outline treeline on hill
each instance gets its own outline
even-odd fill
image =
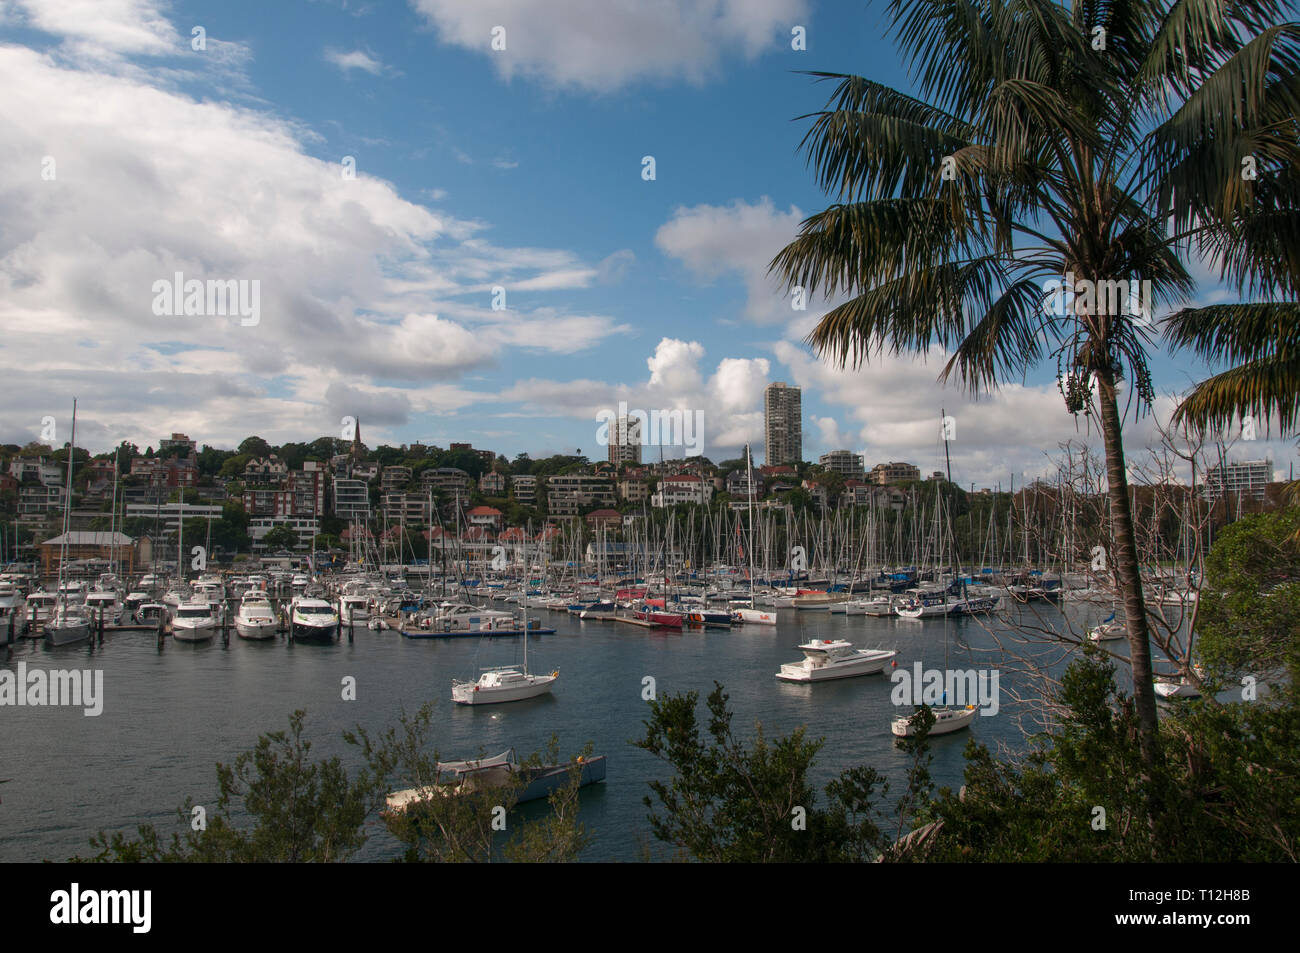
[[[801,729],[779,738],[734,730],[726,692],[715,682],[701,723],[698,693],[670,694],[648,703],[644,735],[631,743],[663,764],[645,797],[650,831],[662,847],[643,851],[644,858],[721,862],[932,861],[1295,861],[1300,858],[1300,534],[1300,508],[1246,517],[1225,531],[1207,559],[1200,637],[1208,691],[1203,699],[1176,700],[1161,721],[1158,769],[1143,778],[1133,700],[1116,686],[1115,663],[1097,647],[1086,644],[1049,695],[1061,707],[1059,720],[1014,760],[999,760],[973,736],[966,746],[965,783],[959,792],[934,787],[927,734],[934,717],[924,707],[915,715],[920,735],[900,741],[910,764],[899,790],[870,765],[847,768],[818,792],[809,780],[821,743]],[[494,789],[463,798],[434,798],[418,812],[395,816],[382,813],[386,791],[432,784],[438,756],[427,745],[432,709],[428,706],[376,739],[359,730],[344,736],[359,754],[351,774],[339,758],[312,762],[301,711],[291,718],[291,730],[264,736],[231,767],[218,766],[218,809],[199,831],[192,803],[179,810],[184,833],[167,840],[152,827],[92,838],[94,861],[339,861],[355,857],[368,838],[367,821],[380,815],[407,861],[572,860],[593,838],[577,820],[578,776],[540,812],[512,818],[505,833],[493,826],[494,809],[513,806],[518,788]],[[556,763],[559,745],[553,741],[545,763]]]

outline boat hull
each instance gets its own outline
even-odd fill
[[[331,643],[336,640],[339,627],[337,622],[326,625],[307,625],[295,622],[291,626],[293,641],[321,644]]]
[[[237,620],[235,624],[236,633],[241,638],[247,640],[267,640],[275,637],[279,624],[274,620],[259,622]]]
[[[58,646],[74,644],[90,640],[90,624],[86,622],[68,624],[48,623],[44,626],[43,633],[44,640],[47,645]]]
[[[897,654],[892,652],[882,657],[871,657],[820,666],[810,666],[807,661],[784,664],[775,677],[783,681],[792,682],[820,682],[880,673]]]
[[[777,622],[777,614],[773,611],[769,611],[757,609],[744,608],[733,611],[733,619],[738,623],[768,625],[776,626]]]
[[[532,676],[527,683],[520,682],[498,687],[484,687],[471,683],[457,683],[453,685],[452,697],[454,702],[465,705],[482,705],[522,701],[550,693],[556,676]]]
[[[941,709],[931,709],[936,719],[929,732],[930,736],[951,733],[969,727],[978,713],[976,708],[956,709]],[[891,732],[898,737],[911,737],[916,734],[909,716],[896,719],[891,726]]]

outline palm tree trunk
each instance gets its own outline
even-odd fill
[[[1122,432],[1113,371],[1107,368],[1097,371],[1101,424],[1106,455],[1108,486],[1112,518],[1113,546],[1112,558],[1125,608],[1134,696],[1139,725],[1139,743],[1145,781],[1151,782],[1159,759],[1158,723],[1149,644],[1149,633],[1128,488]]]

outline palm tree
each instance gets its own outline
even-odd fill
[[[949,353],[940,380],[954,378],[975,396],[1054,357],[1067,410],[1096,416],[1104,440],[1114,536],[1111,562],[1124,600],[1144,774],[1150,780],[1160,757],[1147,623],[1127,481],[1119,391],[1127,380],[1126,412],[1142,413],[1153,399],[1146,354],[1152,343],[1152,309],[1188,299],[1195,287],[1184,260],[1214,249],[1246,284],[1277,284],[1298,273],[1294,176],[1274,179],[1263,189],[1240,175],[1247,152],[1262,166],[1297,168],[1296,100],[1300,85],[1300,24],[1280,24],[1287,0],[1076,0],[1069,9],[1049,0],[891,0],[893,33],[913,68],[921,99],[855,75],[815,73],[838,84],[801,144],[823,190],[837,203],[803,221],[798,236],[770,264],[788,287],[844,300],[825,315],[807,339],[819,355],[856,368],[879,353]],[[1275,225],[1262,222],[1261,192],[1278,212]]]
[[[1224,304],[1182,309],[1165,321],[1165,336],[1173,346],[1190,348],[1206,360],[1228,360],[1236,365],[1196,385],[1175,410],[1174,422],[1199,431],[1217,430],[1227,427],[1238,417],[1252,416],[1266,427],[1276,420],[1284,433],[1294,431],[1300,419],[1300,305],[1291,301]],[[1287,293],[1293,297],[1298,291],[1293,285]],[[1292,254],[1300,253],[1299,245],[1290,249]]]

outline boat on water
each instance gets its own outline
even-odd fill
[[[60,546],[57,602],[52,615],[43,627],[44,640],[48,645],[60,646],[89,640],[91,628],[90,616],[84,606],[85,584],[78,581],[70,581],[65,578],[69,555],[70,520],[75,454],[76,416],[76,398],[73,399],[72,426],[68,449],[63,520],[63,531],[59,539]]]
[[[125,614],[125,607],[116,591],[96,589],[88,593],[84,604],[92,620],[98,623],[102,619],[105,625],[115,626],[121,624]]]
[[[43,626],[44,640],[50,646],[61,646],[89,640],[91,631],[91,620],[88,612],[84,606],[63,603],[56,608],[53,617]]]
[[[21,637],[27,632],[27,603],[20,588],[12,583],[6,581],[0,583],[0,639],[7,638],[10,626],[13,626],[15,637]]]
[[[452,680],[452,700],[458,704],[469,705],[480,705],[520,701],[550,693],[554,682],[558,677],[558,670],[541,676],[528,671],[528,637],[523,635],[523,666],[500,666],[484,669],[475,681]],[[523,622],[526,628],[528,622],[525,610]]]
[[[511,612],[480,607],[467,603],[444,602],[432,612],[421,613],[400,629],[402,635],[408,638],[432,638],[469,637],[477,635],[507,636],[524,634],[525,622]],[[534,620],[527,625],[528,634],[554,634],[555,629],[542,627]]]
[[[777,613],[773,610],[750,607],[740,607],[732,610],[732,617],[734,622],[745,624],[777,625]]]
[[[830,608],[833,604],[845,602],[849,599],[848,591],[838,592],[815,590],[800,590],[800,594],[795,597],[792,602],[792,607],[798,610],[825,610]]]
[[[339,614],[341,622],[345,624],[355,621],[360,622],[368,621],[371,611],[371,600],[369,596],[358,593],[340,595],[339,602]]]
[[[589,621],[607,621],[612,620],[616,617],[617,609],[617,604],[612,601],[605,600],[590,605],[579,613],[579,619]]]
[[[136,624],[155,628],[161,625],[167,633],[171,631],[171,610],[165,603],[148,601],[141,604],[135,612],[134,620]]]
[[[907,592],[908,597],[894,606],[895,613],[902,618],[915,619],[947,616],[954,602],[945,591],[928,591],[917,589],[912,589]]]
[[[846,640],[814,640],[797,646],[805,655],[802,661],[783,664],[775,676],[779,679],[792,682],[814,682],[879,673],[897,656],[897,651],[888,650],[857,649]]]
[[[236,634],[241,638],[249,640],[264,640],[274,638],[278,628],[278,620],[272,604],[264,592],[259,590],[248,590],[243,597],[235,621]]]
[[[334,606],[324,599],[304,596],[292,600],[290,616],[290,633],[293,640],[299,642],[329,643],[335,640],[338,634],[340,622],[338,614]]]
[[[402,811],[434,796],[455,796],[493,788],[505,784],[515,775],[521,775],[522,786],[516,804],[544,798],[569,783],[570,771],[575,765],[581,765],[579,786],[583,787],[604,781],[606,777],[606,756],[580,757],[569,763],[537,766],[520,765],[512,748],[498,756],[470,761],[438,762],[435,785],[423,788],[412,788],[396,792],[387,796],[387,808],[391,811]]]
[[[663,627],[681,629],[685,620],[681,614],[666,610],[662,605],[655,605],[653,601],[648,601],[632,610],[632,616],[641,621],[651,622]]]
[[[979,712],[975,707],[968,705],[963,708],[943,707],[934,707],[930,710],[934,716],[935,721],[929,732],[930,735],[946,734],[960,730],[969,726]],[[912,737],[917,733],[912,724],[913,715],[896,718],[891,724],[891,733],[898,737]]]
[[[1103,622],[1089,629],[1087,635],[1088,639],[1093,642],[1097,642],[1121,639],[1127,636],[1127,626],[1125,621],[1115,619],[1115,613],[1112,612]]]
[[[218,618],[214,613],[212,604],[206,601],[193,600],[179,605],[172,618],[172,634],[174,639],[181,642],[199,643],[213,638],[218,629]]]

